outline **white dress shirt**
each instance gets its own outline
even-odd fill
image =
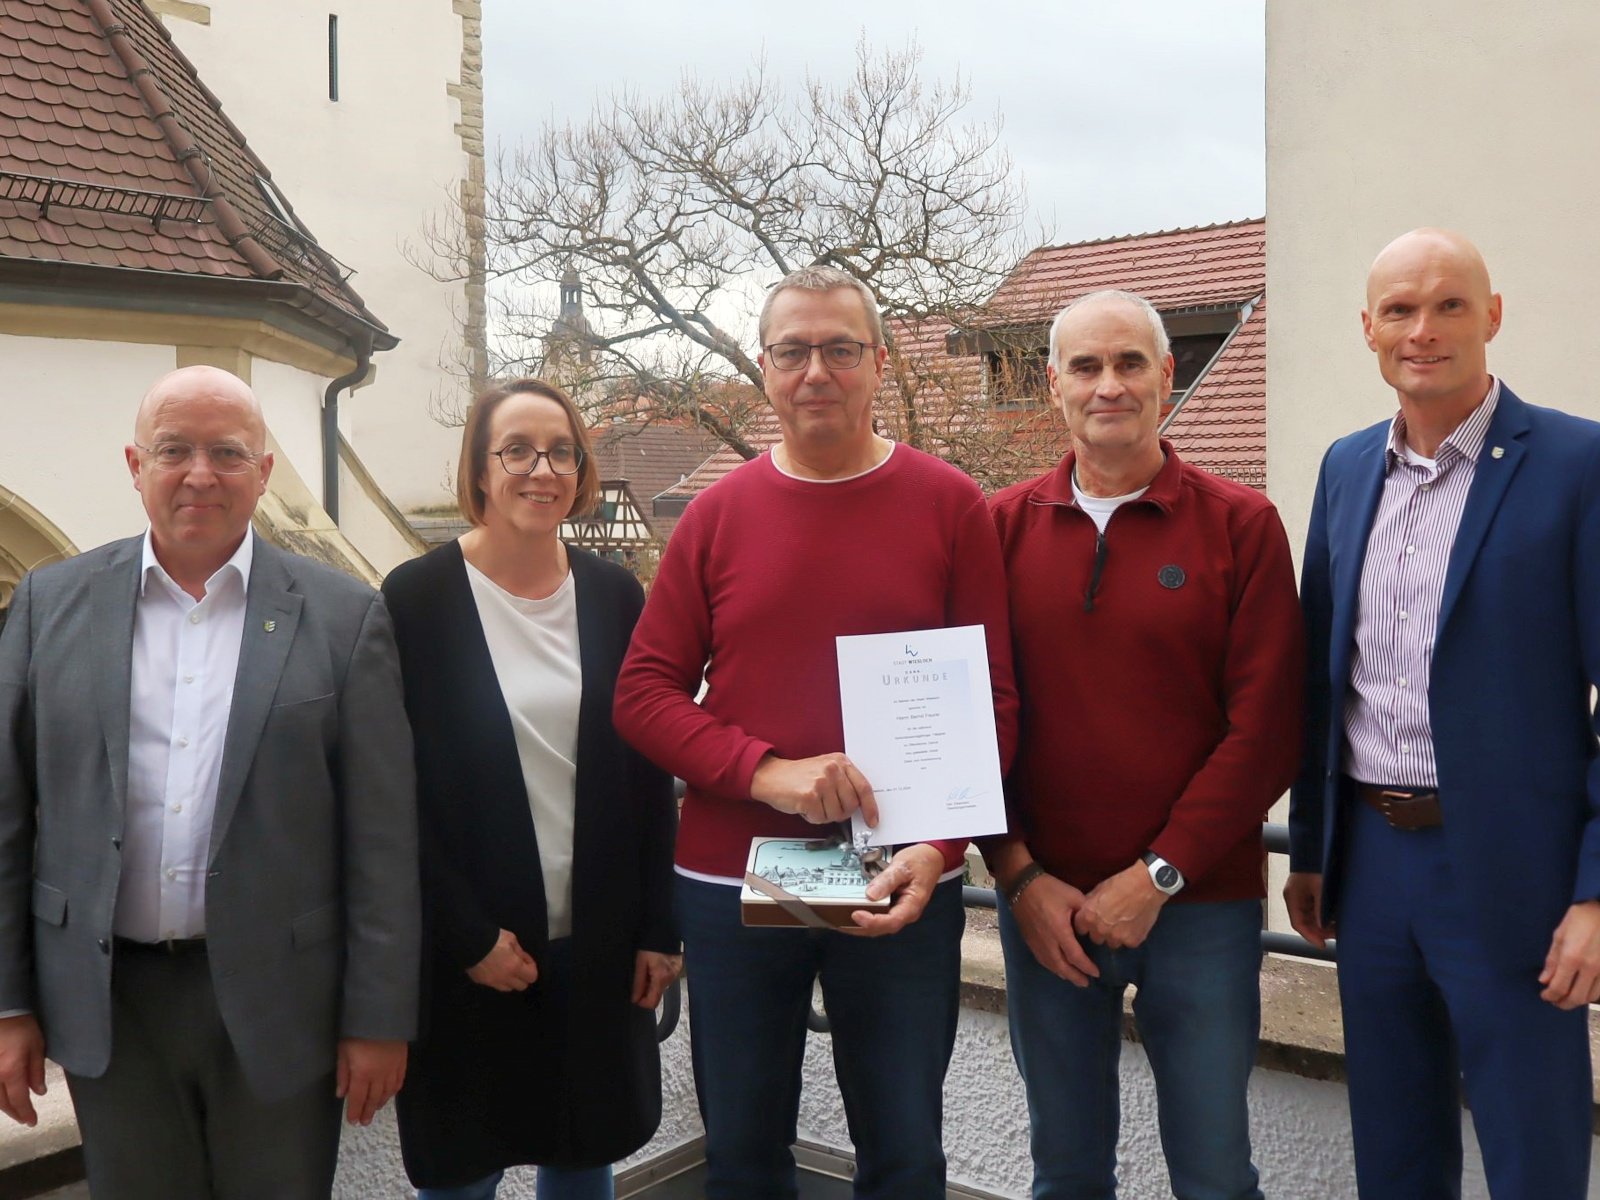
[[[549,938],[567,937],[572,931],[572,877],[575,813],[576,758],[582,678],[574,580],[571,572],[550,597],[533,601],[504,590],[469,562],[466,568],[489,651],[512,724],[536,837],[547,906]]]
[[[243,631],[254,535],[247,533],[234,555],[207,580],[204,598],[197,602],[173,581],[156,559],[147,530],[136,603],[131,668],[128,791],[124,820],[122,866],[113,925],[115,935],[145,942],[205,935],[205,883],[214,811]]]

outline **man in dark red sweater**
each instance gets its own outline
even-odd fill
[[[874,434],[871,411],[887,355],[872,293],[836,268],[809,267],[789,275],[770,292],[761,319],[762,369],[783,440],[697,497],[674,531],[617,684],[614,720],[628,742],[688,782],[677,848],[677,910],[688,964],[694,1070],[707,1139],[707,1198],[795,1197],[793,1158],[807,1011],[819,976],[832,1029],[836,1067],[857,1158],[856,1196],[900,1200],[945,1196],[941,1086],[954,1041],[958,1008],[962,843],[902,846],[869,894],[896,897],[887,913],[855,912],[858,933],[742,927],[738,891],[753,836],[816,836],[816,825],[846,820],[858,807],[876,819],[870,784],[844,754],[835,637],[978,624],[986,626],[1002,761],[1010,762],[1016,722],[1002,563],[982,493],[971,479],[938,460]]]
[[[1123,994],[1135,985],[1134,1011],[1157,1085],[1162,1139],[1175,1195],[1223,1200],[1261,1200],[1250,1148],[1246,1092],[1259,1026],[1258,978],[1264,883],[1263,816],[1295,776],[1304,637],[1287,540],[1275,508],[1256,491],[1188,466],[1157,433],[1162,407],[1171,394],[1173,361],[1159,314],[1140,297],[1100,291],[1069,304],[1052,325],[1048,378],[1071,435],[1072,449],[1053,472],[998,493],[991,504],[1006,562],[1022,715],[1018,755],[1007,785],[1014,833],[984,848],[1005,900],[1000,911],[1012,1041],[1030,1106],[1036,1199],[1114,1196]]]

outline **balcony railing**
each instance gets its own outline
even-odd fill
[[[1261,938],[1263,950],[1268,953],[1327,962],[1337,962],[1336,942],[1330,941],[1325,948],[1316,947],[1299,935],[1263,928]],[[676,1028],[681,1012],[681,984],[677,982],[664,994],[661,1012],[658,1018],[658,1041],[665,1042]],[[1263,838],[1268,854],[1288,855],[1289,850],[1288,826],[1280,823],[1263,823]],[[963,885],[963,899],[966,907],[996,909],[999,895],[995,889]],[[830,1027],[826,1015],[813,1009],[808,1016],[807,1026],[814,1032],[829,1033]],[[679,780],[678,789],[681,798],[683,785]]]

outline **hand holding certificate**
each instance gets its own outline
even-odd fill
[[[985,632],[981,625],[836,638],[846,753],[870,785],[880,810],[877,827],[869,829],[859,812],[853,817],[854,833],[879,846],[1004,833],[1006,824]]]

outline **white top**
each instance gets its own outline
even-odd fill
[[[553,939],[568,936],[572,929],[571,885],[575,815],[575,772],[582,681],[574,582],[571,572],[551,596],[533,601],[505,591],[469,562],[465,563],[482,627],[513,728],[537,840],[548,913],[548,936]]]
[[[233,556],[207,580],[204,598],[198,602],[179,587],[157,561],[148,529],[144,539],[139,592],[136,602],[131,666],[128,789],[123,832],[122,866],[113,922],[115,935],[147,942],[205,935],[205,883],[214,811],[244,625],[248,582],[253,556],[253,535],[247,533]]]
[[[822,479],[794,474],[780,466],[774,453],[768,452],[774,468],[781,474],[788,478],[808,483],[823,485],[843,483],[859,479],[878,470],[888,463],[897,444],[889,439],[888,450],[882,460],[860,472],[844,477]],[[742,885],[742,877],[738,882]]]
[[[1075,500],[1079,507],[1089,515],[1096,525],[1099,532],[1103,533],[1112,514],[1122,505],[1142,497],[1148,490],[1148,485],[1133,492],[1114,497],[1097,497],[1088,495],[1081,490],[1074,469],[1072,481],[1072,487]]]

